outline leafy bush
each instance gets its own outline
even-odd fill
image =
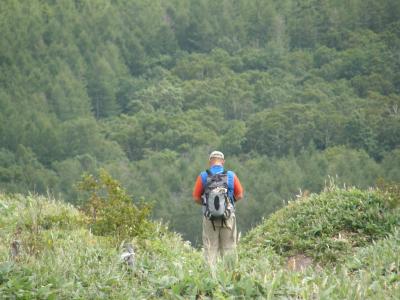
[[[148,218],[151,212],[151,206],[146,203],[141,203],[140,206],[136,206],[126,192],[117,181],[112,178],[105,170],[101,170],[98,179],[92,175],[85,175],[82,180],[78,185],[81,190],[89,192],[89,198],[83,208],[83,210],[89,218],[89,225],[95,235],[113,236],[119,240],[125,239],[130,237],[139,236],[145,236],[152,232],[154,224]]]

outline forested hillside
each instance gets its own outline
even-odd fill
[[[217,148],[225,153],[228,167],[238,173],[246,192],[245,200],[237,206],[239,227],[245,231],[282,205],[282,199],[290,199],[302,191],[319,192],[329,180],[339,185],[373,186],[380,177],[388,181],[400,181],[400,2],[396,0],[323,0],[253,0],[95,0],[1,0],[0,5],[0,189],[5,192],[23,192],[51,193],[71,203],[80,204],[84,199],[75,186],[84,172],[96,174],[100,168],[106,169],[126,187],[135,200],[154,203],[154,218],[161,218],[194,243],[199,238],[201,213],[191,200],[192,187],[197,174],[207,167],[208,152]]]

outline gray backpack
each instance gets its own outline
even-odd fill
[[[228,194],[228,178],[226,170],[222,173],[213,174],[208,170],[206,170],[208,176],[206,182],[204,190],[203,204],[203,208],[204,216],[208,219],[212,221],[213,226],[215,231],[214,220],[221,220],[221,226],[223,226],[224,222],[230,217],[233,210],[233,207],[229,199]]]

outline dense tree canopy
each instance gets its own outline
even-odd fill
[[[194,242],[198,237],[200,212],[190,199],[192,186],[198,173],[207,166],[207,155],[210,150],[220,149],[226,153],[228,167],[236,171],[246,190],[245,201],[238,206],[240,226],[244,231],[301,190],[320,191],[327,180],[364,187],[374,185],[378,177],[400,181],[400,20],[400,2],[396,0],[355,0],[347,1],[325,0],[246,1],[242,0],[154,0],[74,0],[2,0],[0,7],[0,189],[12,192],[52,192],[73,203],[80,203],[80,198],[74,186],[84,172],[96,173],[99,168],[106,168],[127,187],[135,198],[155,202],[155,217],[162,218]]]

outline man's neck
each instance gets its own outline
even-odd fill
[[[215,165],[211,165],[210,168],[211,169],[223,169],[223,165],[219,164],[213,164]]]
[[[214,163],[216,164],[213,164],[209,167],[220,166],[222,167],[223,165],[219,163]]]

